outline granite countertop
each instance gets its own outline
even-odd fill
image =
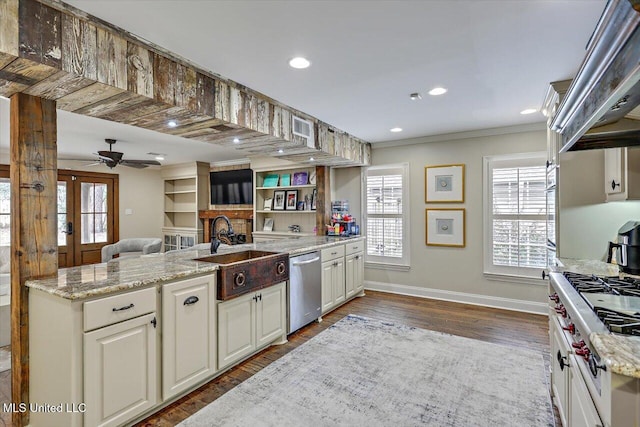
[[[567,271],[582,274],[601,276],[619,276],[619,269],[617,265],[598,260],[581,259],[561,258],[556,258],[562,265],[553,268],[553,270],[562,272],[563,271]]]
[[[640,337],[627,336],[612,334],[602,334],[592,333],[589,338],[594,349],[601,358],[601,362],[604,363],[611,372],[622,375],[631,377],[640,378]]]
[[[133,258],[116,259],[111,262],[59,269],[57,277],[43,279],[27,280],[26,286],[70,300],[80,300],[96,296],[102,296],[124,290],[144,287],[163,282],[213,272],[218,269],[217,264],[195,261],[193,259],[210,255],[209,249],[196,249],[157,254],[151,254]],[[266,242],[221,247],[217,253],[228,253],[252,249],[276,252],[287,252],[291,256],[341,244],[350,241],[360,241],[366,239],[362,236],[344,237],[314,236],[310,237],[297,237]]]
[[[594,349],[601,358],[601,362],[612,372],[617,374],[631,377],[640,378],[640,338],[626,335],[592,333],[589,338]],[[556,271],[567,271],[582,274],[601,276],[619,276],[620,272],[617,264],[612,264],[597,260],[562,258],[557,259],[562,265],[552,269]]]

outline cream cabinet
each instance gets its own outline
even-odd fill
[[[622,147],[620,148],[610,148],[604,150],[604,188],[606,201],[618,201],[632,199],[640,199],[640,148],[633,148]]]
[[[567,426],[569,403],[569,378],[570,374],[569,367],[569,359],[570,347],[564,338],[562,330],[554,312],[550,316],[551,361],[551,388],[554,402],[557,408],[563,425]]]
[[[85,302],[83,306],[84,329],[83,346],[84,374],[84,400],[87,410],[84,416],[85,425],[94,426],[116,426],[144,412],[154,406],[157,401],[157,373],[156,369],[157,351],[156,343],[157,339],[156,296],[153,287]]]
[[[572,353],[569,357],[569,364],[571,368],[569,375],[569,391],[570,399],[569,403],[570,411],[567,426],[572,427],[604,426],[604,424],[600,418],[587,388],[581,377],[581,374],[578,368],[577,356]]]
[[[345,280],[346,298],[349,299],[363,291],[364,287],[364,252],[358,252],[345,256]]]
[[[286,338],[286,291],[285,282],[229,300],[217,303],[218,319],[218,369],[223,369],[244,358],[259,349],[279,339],[285,342]]]
[[[215,293],[216,287],[215,276],[206,276],[180,281],[162,286],[162,395],[165,400],[172,397],[214,374],[216,367],[216,330]]]
[[[341,245],[325,249],[321,251],[321,258],[322,262],[321,267],[322,308],[323,314],[331,310],[339,305],[346,300],[345,273],[345,246]]]

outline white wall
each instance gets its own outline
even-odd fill
[[[615,241],[618,229],[629,220],[640,220],[640,201],[605,202],[604,185],[604,150],[588,150],[560,154],[559,195],[560,199],[559,220],[559,253],[561,257],[572,258],[605,260],[609,241]]]
[[[473,133],[466,134],[467,138],[426,142],[432,139],[424,138],[425,143],[420,143],[421,139],[412,140],[414,145],[382,147],[374,145],[372,155],[372,165],[408,162],[410,166],[410,259],[411,267],[409,272],[366,268],[365,280],[381,283],[387,286],[401,285],[398,289],[404,292],[427,296],[433,294],[446,298],[483,304],[543,311],[547,290],[546,281],[537,285],[490,280],[483,276],[483,156],[546,150],[546,134],[545,130],[507,133],[503,130],[496,130],[497,135],[489,135],[485,132],[478,132],[482,136],[470,137]],[[458,207],[466,209],[466,248],[453,248],[425,246],[425,210],[426,206],[441,207]],[[452,164],[465,163],[465,204],[426,204],[424,193],[424,168],[428,165]],[[527,306],[526,301],[535,303]]]
[[[163,218],[163,183],[160,173],[160,169],[151,168],[143,169],[138,169],[122,166],[110,169],[103,165],[98,165],[91,167],[85,166],[86,162],[58,160],[58,169],[69,169],[105,173],[114,173],[119,175],[119,221],[120,239],[139,237],[162,237],[161,231]],[[125,213],[127,209],[132,209],[130,216]]]

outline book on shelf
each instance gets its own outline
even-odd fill
[[[308,184],[308,173],[306,172],[295,172],[293,175],[293,185],[304,185]]]
[[[289,174],[282,174],[280,177],[280,182],[279,186],[290,186],[291,184],[291,175]]]
[[[263,187],[275,187],[278,185],[279,175],[275,174],[269,174],[264,177],[263,183]]]

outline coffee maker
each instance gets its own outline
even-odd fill
[[[617,250],[617,262],[621,271],[625,273],[636,275],[640,275],[640,221],[627,221],[618,231],[618,243],[609,242],[608,257],[606,262],[611,262],[614,249]]]

